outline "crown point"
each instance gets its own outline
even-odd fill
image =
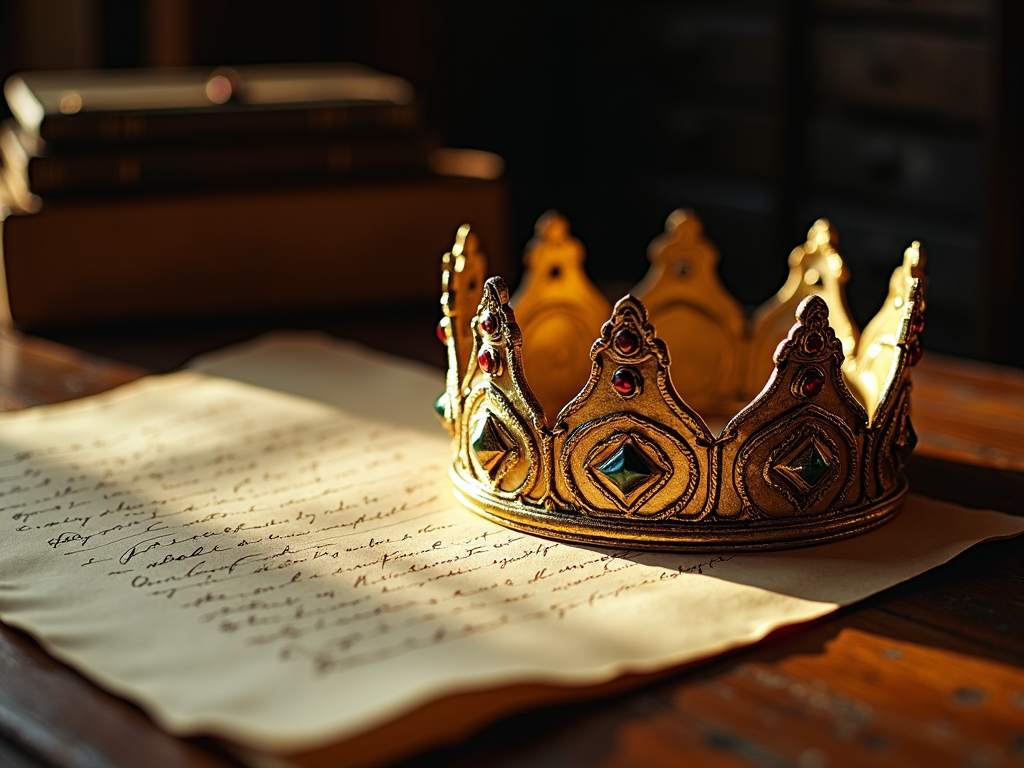
[[[827,326],[828,320],[829,310],[827,302],[820,296],[816,294],[811,294],[802,300],[797,308],[795,316],[797,321],[804,326],[820,327]]]
[[[828,219],[824,218],[819,218],[814,223],[809,230],[807,240],[808,244],[819,246],[824,245],[838,246],[838,234]]]
[[[456,258],[462,255],[466,249],[468,239],[471,233],[469,224],[462,224],[457,230],[454,244],[451,253]]]
[[[696,213],[688,209],[677,209],[670,214],[666,222],[666,232],[673,235],[675,239],[691,241],[697,239],[703,232],[703,223]]]
[[[643,324],[647,322],[648,316],[646,307],[642,301],[629,293],[618,300],[614,306],[613,311],[613,316],[618,317],[625,316],[631,312],[635,314],[639,323]]]
[[[910,275],[916,278],[923,277],[926,264],[926,255],[924,249],[919,241],[913,241],[909,247],[904,251],[904,263],[909,269]]]
[[[484,285],[484,293],[492,298],[493,301],[500,305],[507,305],[509,300],[509,291],[507,285],[503,279],[497,275],[493,277],[488,278]]]
[[[540,239],[551,242],[560,242],[565,240],[569,237],[570,231],[570,226],[567,218],[560,213],[552,210],[545,213],[538,219],[535,228],[535,233]]]

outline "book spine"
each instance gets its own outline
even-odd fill
[[[39,129],[40,137],[49,144],[61,146],[167,142],[180,143],[193,141],[240,140],[288,136],[319,136],[376,131],[411,131],[420,123],[419,108],[414,104],[348,104],[320,107],[305,107],[269,110],[200,110],[185,112],[147,113],[82,113],[70,115],[53,115],[45,117]]]
[[[456,229],[468,220],[486,244],[493,269],[507,274],[513,262],[507,254],[506,189],[501,181],[425,178],[301,188],[57,201],[34,214],[8,216],[0,222],[0,278],[6,277],[9,294],[5,297],[0,283],[0,315],[7,299],[15,323],[24,328],[75,327],[85,323],[147,318],[233,316],[239,314],[410,301],[436,306],[439,255],[449,249]]]
[[[426,171],[429,146],[424,137],[396,141],[348,141],[271,145],[169,148],[140,151],[93,153],[33,158],[28,163],[29,188],[37,195],[54,196],[99,192],[180,188],[196,189],[249,181],[317,181],[372,174]]]

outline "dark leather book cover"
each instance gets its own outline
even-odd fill
[[[6,313],[21,328],[40,328],[147,318],[197,317],[395,302],[436,303],[440,282],[439,263],[460,225],[469,221],[482,238],[495,271],[511,271],[507,245],[507,196],[503,180],[428,177],[388,182],[359,182],[304,188],[288,188],[46,202],[38,213],[0,217],[0,255],[6,279],[7,298],[0,282],[0,318]]]
[[[357,177],[423,173],[427,171],[431,141],[423,134],[414,134],[380,138],[348,138],[230,143],[207,145],[167,145],[96,149],[90,152],[56,153],[37,158],[25,147],[10,124],[0,125],[0,154],[9,173],[22,176],[21,184],[30,192],[48,199],[59,196],[120,192],[148,192],[176,189],[189,191],[253,183],[326,181]]]
[[[9,77],[4,86],[5,97],[22,130],[35,141],[50,145],[50,151],[78,145],[225,141],[291,136],[318,136],[412,130],[421,122],[411,86],[404,79],[355,64],[325,65],[267,65],[217,69],[113,70],[20,73]]]

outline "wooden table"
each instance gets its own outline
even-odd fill
[[[1024,766],[1024,550],[1018,539],[980,544],[941,567],[816,622],[781,629],[754,646],[672,672],[653,683],[603,699],[527,712],[504,719],[464,742],[401,762],[405,768],[492,766],[645,767],[694,765],[817,768],[870,765]],[[212,739],[177,739],[161,731],[136,707],[106,692],[50,657],[28,636],[0,624],[0,764],[16,766],[225,766],[237,763]],[[914,418],[920,440],[910,471],[915,492],[1024,515],[1024,372],[927,356],[915,373]],[[11,410],[98,393],[144,375],[143,366],[108,361],[46,340],[0,334],[0,409]],[[240,328],[218,333],[197,329],[161,337],[96,340],[64,336],[73,342],[155,369],[169,369],[198,351],[247,336]],[[406,334],[399,316],[387,347],[438,364],[442,358],[424,330]],[[370,330],[349,325],[345,335],[367,338]]]

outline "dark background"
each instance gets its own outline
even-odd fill
[[[1024,4],[1014,0],[692,0],[672,2],[511,2],[500,0],[381,0],[354,2],[303,0],[0,0],[0,76],[17,69],[354,60],[405,76],[415,84],[433,128],[446,145],[492,150],[505,157],[511,193],[513,249],[522,249],[537,216],[550,207],[564,211],[589,250],[589,270],[602,285],[626,289],[646,270],[645,248],[673,207],[694,207],[720,250],[722,279],[740,300],[752,307],[772,294],[784,281],[786,256],[818,215],[832,219],[854,276],[848,288],[855,316],[863,327],[884,297],[889,275],[912,238],[922,240],[929,251],[928,349],[1024,366],[1024,326],[1015,305],[1022,273],[1021,240],[1024,67],[1018,45],[1024,40]]]

